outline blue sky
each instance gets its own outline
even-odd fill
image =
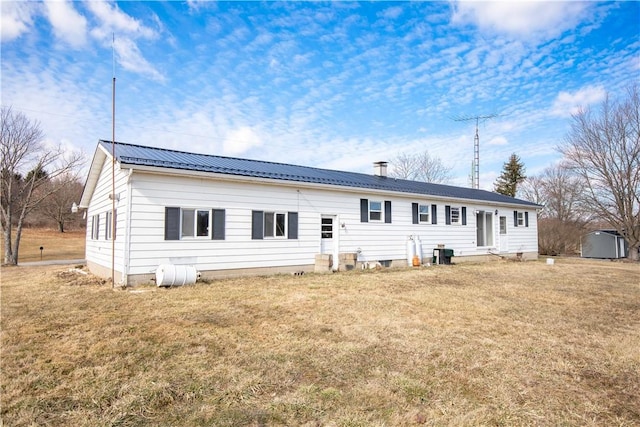
[[[116,70],[116,141],[175,149],[368,173],[372,173],[372,161],[391,160],[399,154],[428,152],[453,170],[453,184],[467,186],[472,163],[475,121],[455,122],[454,118],[496,114],[495,118],[480,123],[480,187],[490,189],[512,152],[520,156],[530,176],[561,159],[554,147],[565,137],[577,107],[597,107],[607,94],[617,99],[629,84],[640,80],[640,2],[201,2],[197,1],[103,2],[6,2],[2,3],[1,102],[41,123],[48,144],[83,150],[89,160],[99,139],[111,139],[111,81]]]

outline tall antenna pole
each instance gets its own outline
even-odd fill
[[[498,116],[495,114],[481,116],[479,115],[454,118],[455,121],[464,121],[475,120],[476,122],[474,141],[474,154],[472,170],[471,183],[472,188],[479,189],[479,164],[480,160],[479,149],[479,124],[480,120],[484,121]]]
[[[112,86],[112,172],[112,188],[111,197],[112,201],[111,222],[111,273],[112,287],[115,287],[115,240],[116,214],[115,216],[116,208],[115,181],[115,165],[116,161],[115,154],[115,92],[116,88],[115,65],[115,34],[113,34],[112,45],[112,65],[113,69]]]

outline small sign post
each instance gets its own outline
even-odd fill
[[[42,246],[40,246],[40,257],[42,262],[43,252],[44,247]]]

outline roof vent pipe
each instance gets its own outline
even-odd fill
[[[379,162],[374,162],[374,175],[376,176],[387,177],[387,168],[388,162],[382,161],[377,161]]]

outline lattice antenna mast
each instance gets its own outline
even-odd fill
[[[481,115],[461,117],[454,118],[455,121],[466,121],[475,120],[476,122],[474,142],[474,156],[471,177],[472,188],[479,189],[479,141],[479,124],[481,120],[483,121],[488,120],[497,116],[496,114],[492,114],[488,115]]]

